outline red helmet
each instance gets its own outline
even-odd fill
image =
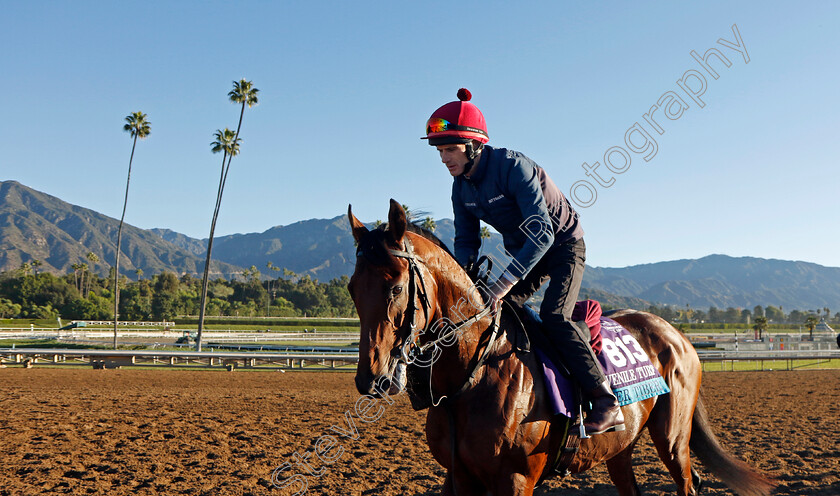
[[[469,102],[471,94],[466,88],[460,88],[457,93],[458,100],[448,103],[437,109],[428,120],[426,126],[427,136],[420,139],[428,139],[431,146],[458,143],[469,143],[475,140],[483,144],[489,141],[484,117],[480,110],[473,104]]]

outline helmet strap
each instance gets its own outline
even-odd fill
[[[465,144],[467,149],[465,150],[468,160],[464,167],[464,170],[461,175],[465,175],[469,173],[473,166],[476,158],[480,153],[483,147],[483,143],[471,140]],[[478,142],[477,146],[473,145]]]

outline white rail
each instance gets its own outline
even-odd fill
[[[22,364],[26,366],[40,363],[90,365],[99,362],[108,362],[114,365],[136,365],[199,366],[212,367],[229,365],[233,363],[251,367],[267,366],[274,368],[286,368],[303,367],[307,362],[332,368],[358,363],[358,355],[354,352],[341,353],[305,352],[226,352],[217,351],[211,352],[144,350],[114,350],[15,348],[0,348],[0,364]],[[750,361],[786,361],[788,370],[794,368],[793,362],[803,360],[817,360],[826,361],[840,359],[840,350],[823,351],[813,350],[792,351],[735,352],[715,351],[698,351],[701,363],[720,362],[723,370],[725,362]]]

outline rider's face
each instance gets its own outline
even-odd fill
[[[450,173],[453,177],[461,175],[464,171],[464,168],[468,161],[466,154],[466,144],[447,144],[445,145],[437,145],[436,147],[439,152],[442,161],[446,166]]]

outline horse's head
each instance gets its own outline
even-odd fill
[[[431,243],[419,236],[409,232],[405,210],[392,198],[387,229],[368,230],[348,208],[348,214],[354,237],[358,246],[356,266],[348,287],[360,319],[359,361],[355,381],[359,393],[375,395],[398,393],[405,385],[405,363],[399,360],[402,349],[413,329],[423,329],[436,312],[436,283],[424,261]]]

